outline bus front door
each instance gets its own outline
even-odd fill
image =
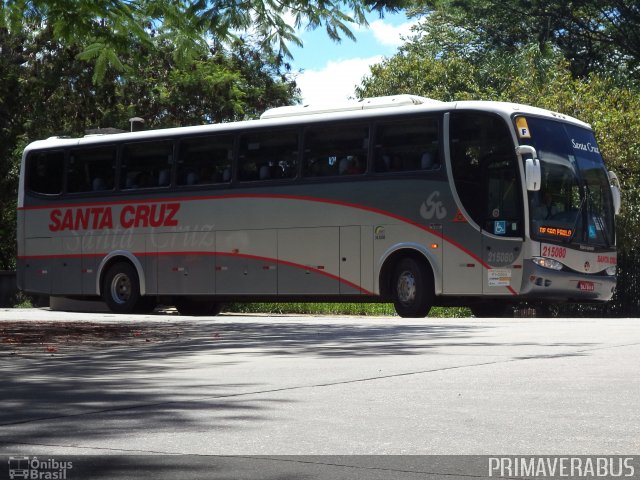
[[[463,238],[459,232],[454,238],[462,243],[482,266],[481,278],[474,276],[474,280],[479,280],[477,293],[496,295],[511,295],[518,291],[522,276],[523,210],[523,190],[512,137],[506,121],[497,115],[484,112],[470,111],[457,111],[445,114],[445,129],[449,137],[447,144],[452,187],[458,198],[459,212],[449,229],[454,230],[458,216],[461,221],[457,229],[463,229],[464,222],[469,221],[468,235]],[[463,263],[450,261],[445,264],[445,276],[448,269]],[[459,268],[452,273],[461,277],[462,273]]]
[[[515,154],[504,148],[487,156],[482,166],[483,173],[482,177],[484,205],[484,217],[482,221],[482,253],[486,272],[483,278],[483,293],[491,295],[513,295],[519,290],[522,278],[523,240],[522,235],[523,229],[522,186],[519,180]]]

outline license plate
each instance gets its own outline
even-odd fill
[[[595,284],[592,282],[584,281],[580,281],[579,283],[578,281],[578,286],[579,290],[584,291],[594,291],[595,289]]]

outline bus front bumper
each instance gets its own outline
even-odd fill
[[[525,261],[521,295],[526,298],[575,302],[604,302],[610,300],[614,293],[616,285],[616,276],[610,276],[599,274],[581,274],[577,272],[558,271],[542,267],[529,260]]]

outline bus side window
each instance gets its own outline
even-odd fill
[[[27,182],[28,190],[36,193],[47,194],[59,194],[62,192],[64,171],[64,151],[55,151],[53,152],[34,152],[29,155],[27,161]]]
[[[173,142],[169,141],[157,141],[155,142],[149,142],[128,144],[124,146],[122,156],[122,168],[120,178],[121,188],[126,189],[138,189],[170,186],[170,174],[173,156]]]
[[[201,137],[186,139],[180,142],[177,178],[177,185],[201,185],[230,182],[231,163],[233,156],[234,137],[230,135],[221,135],[217,136]]]
[[[299,141],[297,131],[293,130],[263,132],[259,131],[246,133],[241,136],[238,155],[238,175],[241,182],[260,180],[266,180],[294,178],[297,173]]]
[[[71,151],[67,173],[67,191],[71,193],[81,192],[100,191],[112,190],[114,186],[115,174],[116,150],[114,146],[89,149],[80,149]]]
[[[357,175],[365,173],[367,165],[369,134],[369,129],[367,125],[359,124],[340,124],[336,125],[313,126],[306,130],[304,140],[304,157],[303,161],[304,175],[310,177],[342,175]]]
[[[439,131],[437,118],[425,117],[418,117],[410,120],[394,121],[385,122],[377,125],[374,138],[375,152],[374,168],[376,172],[390,172],[428,170],[439,170],[441,165],[439,154]]]

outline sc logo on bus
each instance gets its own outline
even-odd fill
[[[432,220],[434,217],[440,220],[446,217],[447,211],[443,204],[443,202],[439,200],[440,195],[440,191],[434,191],[422,204],[420,208],[420,216],[427,220]]]

